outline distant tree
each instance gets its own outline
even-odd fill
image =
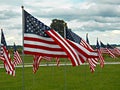
[[[50,27],[56,31],[63,37],[64,37],[64,29],[65,29],[69,28],[67,27],[67,23],[65,21],[56,19],[53,19],[51,24]]]

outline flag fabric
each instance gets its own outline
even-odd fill
[[[56,41],[57,44],[61,47],[62,47],[62,48],[66,53],[70,59],[73,66],[77,66],[81,64],[82,64],[81,59],[80,59],[78,54],[74,48],[73,46],[72,48],[73,45],[69,43],[66,39],[62,38],[62,36],[58,34],[58,33],[53,30],[49,30],[51,31],[47,31],[48,35],[50,35],[51,38],[55,41]]]
[[[7,48],[7,44],[5,39],[3,31],[1,29],[1,55],[3,59],[4,57],[4,66],[6,70],[7,74],[15,76],[15,69],[10,57],[10,54]]]
[[[42,56],[42,59],[44,59],[48,61],[51,61],[52,59],[52,57]]]
[[[91,70],[91,72],[94,72],[98,61],[98,58],[89,58],[87,60],[90,66],[90,70]],[[89,44],[88,33],[86,34],[86,43],[87,43],[84,47],[86,47],[87,48],[88,47],[87,44],[89,45],[89,47],[91,49],[91,51],[94,51],[94,49],[92,47],[90,47],[90,43]],[[83,44],[84,45],[84,44]],[[87,47],[86,46],[87,46]]]
[[[83,63],[84,63],[84,59],[83,61],[81,57],[85,57],[83,58],[90,57],[97,57],[95,52],[91,52],[85,48],[84,48],[78,44],[74,42],[70,41],[72,40],[65,39],[59,34],[54,30],[53,30],[37,19],[27,12],[28,11],[23,10],[24,12],[24,53],[27,54],[38,55],[52,57],[65,57],[70,58],[71,62],[73,66],[77,66]],[[84,54],[84,56],[81,55]]]
[[[53,30],[51,30],[51,28],[47,26],[43,23],[24,10],[24,22],[25,20],[24,25],[24,53],[27,54],[38,55],[52,57],[69,57],[71,61],[73,66],[76,66],[80,64],[81,63],[80,59],[78,55],[72,46],[63,38],[56,32]]]
[[[17,50],[17,48],[14,42],[14,51],[13,64],[14,66],[18,66],[17,65],[22,63],[22,60]]]
[[[66,31],[66,38],[67,38],[69,43],[74,45],[71,45],[76,49],[76,51],[80,53],[88,58],[93,57],[93,58],[97,58],[98,56],[98,55],[95,50],[93,50],[91,46],[87,43],[86,42],[86,41],[79,36],[70,30],[68,28]],[[75,47],[76,47],[77,48],[75,48]]]
[[[102,53],[109,54],[112,58],[116,58],[116,56],[108,49],[106,45],[105,45],[100,41],[101,46],[100,47],[100,48],[102,52]]]
[[[51,62],[53,58],[52,57],[42,56],[42,60],[43,59],[50,62],[50,60]],[[58,67],[60,62],[60,61],[59,57],[56,57],[55,60]]]
[[[93,50],[91,46],[84,40],[79,36],[70,30],[66,30],[67,34],[66,33],[67,39],[68,39],[78,44],[76,50],[79,50],[76,52],[79,52],[81,60],[86,61],[87,60],[90,66],[90,70],[93,72],[95,67],[97,63],[97,59],[98,57],[97,52]],[[90,53],[91,53],[91,57],[90,58]],[[75,43],[73,46],[75,47]],[[92,55],[93,52],[95,54]],[[89,53],[89,54],[87,53],[88,51]],[[88,57],[86,56],[89,55]],[[97,57],[94,57],[95,56]]]
[[[114,47],[109,44],[107,44],[107,47],[114,55],[119,56],[120,56],[120,50],[118,48]]]
[[[40,63],[42,60],[43,59],[47,61],[51,61],[52,59],[52,57],[42,56],[36,55],[34,56],[33,65],[33,73],[36,73],[39,68]],[[60,61],[58,57],[55,58],[57,65],[58,67],[60,62]]]
[[[24,52],[25,54],[38,55],[42,56],[55,57],[67,57],[66,53],[63,50],[51,37],[50,38],[46,32],[46,31],[51,30],[51,28],[47,26],[43,23],[24,10]]]
[[[116,47],[114,48],[114,52],[115,50],[114,54],[120,56],[120,49]]]
[[[86,35],[86,42],[90,45],[88,37],[88,32]]]
[[[94,53],[93,56],[90,57],[90,54],[89,54],[88,53],[86,54],[86,52],[93,53],[93,52],[96,52],[91,48],[91,46],[85,42],[81,37],[79,37],[77,34],[73,33],[71,30],[67,30],[67,37],[69,40],[76,42],[79,45],[76,46],[75,42],[73,45],[76,49],[80,56],[81,59],[82,61],[86,61],[86,60],[89,62],[89,65],[90,65],[90,70],[93,72],[97,62],[97,52],[96,55]],[[90,59],[88,60],[88,58],[91,58],[91,60]],[[89,56],[87,57],[88,54]],[[72,43],[70,43],[72,45]],[[96,56],[95,58],[94,56]],[[76,46],[76,47],[75,46]],[[79,47],[79,48],[78,47]]]
[[[1,59],[4,63],[4,59],[5,60],[3,56],[0,55],[0,61]]]
[[[88,58],[87,60],[90,66],[90,71],[93,72],[94,72],[97,64],[98,60],[97,58]]]
[[[57,56],[55,59],[56,59],[57,66],[59,66],[60,60]]]
[[[42,56],[36,55],[34,56],[33,65],[33,72],[36,73],[39,68],[39,65],[42,59]]]
[[[97,38],[96,50],[97,50],[100,62],[100,66],[103,67],[104,67],[104,56],[103,58],[102,54],[98,40]]]

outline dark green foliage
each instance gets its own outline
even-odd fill
[[[53,19],[51,24],[50,27],[56,31],[62,36],[64,37],[64,29],[67,29],[67,22],[66,24],[63,20]]]

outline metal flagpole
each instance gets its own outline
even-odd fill
[[[24,90],[24,23],[25,25],[24,16],[24,6],[21,6],[22,10],[22,36],[23,44],[22,57],[22,65],[23,63],[22,72],[22,90]]]
[[[66,84],[67,86],[66,81],[66,60],[65,58],[65,62],[64,75],[64,82],[65,86],[64,84],[65,90],[66,90]],[[64,23],[64,38],[66,38],[66,23]]]

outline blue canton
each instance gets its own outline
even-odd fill
[[[25,30],[24,33],[28,33],[35,34],[45,37],[49,37],[46,33],[45,31],[47,30],[51,30],[51,28],[47,26],[43,23],[34,17],[30,14],[28,13],[24,10],[25,22],[25,28],[24,26]]]
[[[80,37],[69,29],[66,29],[66,38],[70,40],[79,44],[80,44],[81,40],[81,37]]]
[[[100,43],[102,48],[106,48],[106,47],[101,41]]]
[[[107,44],[107,48],[110,49],[114,49],[114,47],[110,46],[112,45]]]
[[[7,48],[7,43],[6,43],[3,31],[1,31],[1,44]]]
[[[98,40],[97,41],[96,49],[100,49],[100,46]]]

